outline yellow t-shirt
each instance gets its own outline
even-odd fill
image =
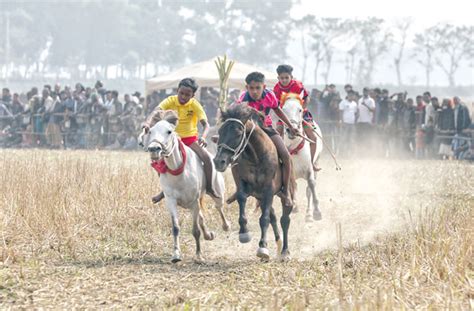
[[[159,108],[163,110],[173,110],[177,112],[178,116],[178,124],[176,128],[177,134],[182,138],[190,137],[194,136],[198,136],[198,129],[197,125],[199,121],[203,120],[207,120],[207,117],[202,106],[195,98],[191,98],[187,103],[183,105],[179,103],[178,96],[174,95],[175,96],[170,96],[164,100],[159,104]]]

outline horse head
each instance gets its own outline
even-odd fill
[[[143,144],[146,151],[151,152],[152,159],[158,159],[164,156],[169,156],[173,150],[176,146],[175,141],[176,135],[175,129],[177,125],[178,121],[178,117],[175,111],[168,110],[160,113],[159,121],[152,127],[143,139]]]
[[[286,114],[289,120],[295,128],[297,128],[301,132],[302,128],[303,116],[303,100],[299,94],[291,93],[284,93],[281,100],[283,112]],[[290,131],[286,128],[286,133],[290,139],[295,139],[295,136],[291,135]]]
[[[263,120],[263,115],[245,104],[236,104],[231,106],[225,111],[221,111],[221,125],[218,131],[217,146],[217,150],[216,155],[213,160],[216,168],[218,171],[223,172],[227,167],[235,162],[244,150],[256,125],[259,120]]]

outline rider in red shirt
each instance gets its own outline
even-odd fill
[[[316,142],[316,136],[313,127],[313,118],[307,107],[309,100],[309,94],[301,82],[294,79],[292,73],[293,67],[289,65],[278,65],[277,70],[278,78],[279,82],[275,85],[273,90],[279,102],[281,108],[281,101],[283,93],[292,93],[302,95],[304,112],[303,113],[304,122],[303,126],[305,133],[309,139]],[[315,165],[314,158],[316,151],[316,143],[310,143],[311,159],[315,171],[321,170]],[[277,131],[283,136],[283,122],[279,121],[277,124]]]

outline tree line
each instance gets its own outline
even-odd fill
[[[0,14],[0,78],[16,77],[27,78],[43,76],[47,73],[68,72],[74,80],[88,77],[108,79],[110,74],[120,78],[133,78],[148,77],[155,73],[166,72],[188,63],[205,60],[218,55],[226,54],[235,59],[252,64],[268,67],[288,59],[288,43],[292,40],[300,44],[302,58],[303,80],[312,74],[315,83],[329,83],[331,71],[335,62],[335,53],[343,54],[347,81],[367,85],[371,85],[377,65],[393,65],[399,86],[404,84],[403,66],[407,59],[416,59],[425,74],[426,85],[430,87],[430,77],[435,67],[439,67],[446,76],[450,86],[455,86],[457,70],[464,64],[472,67],[473,51],[473,26],[456,26],[448,24],[438,24],[412,36],[410,32],[414,20],[408,18],[399,20],[394,24],[379,18],[371,17],[362,19],[320,18],[313,15],[291,18],[292,0],[254,2],[241,0],[227,1],[120,0],[114,1],[20,1],[2,0]],[[407,50],[408,43],[414,45],[414,55]],[[307,63],[311,60],[315,67],[308,68]]]

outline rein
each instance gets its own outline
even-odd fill
[[[243,152],[247,146],[249,142],[251,136],[255,129],[256,125],[253,121],[254,120],[251,120],[252,124],[252,127],[249,134],[247,136],[247,133],[245,129],[245,125],[241,120],[234,118],[230,118],[226,120],[225,120],[222,126],[229,122],[235,122],[239,124],[243,129],[243,134],[241,139],[237,147],[233,148],[223,143],[218,144],[217,149],[224,149],[229,151],[233,153],[233,155],[231,158],[231,164],[233,164]]]

